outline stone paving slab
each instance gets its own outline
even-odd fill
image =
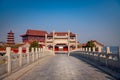
[[[32,70],[29,71],[20,77],[18,80],[115,80],[114,78],[108,75],[96,68],[88,64],[87,63],[80,60],[72,56],[68,56],[65,54],[58,54],[53,57],[45,61],[44,63],[36,65],[33,69],[32,67]]]

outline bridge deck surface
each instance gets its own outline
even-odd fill
[[[76,58],[72,56],[68,56],[65,54],[58,54],[54,56],[55,57],[49,58],[50,59],[43,61],[45,62],[40,63],[22,76],[17,80],[115,80],[115,79],[108,75],[96,68],[84,62],[83,61]]]

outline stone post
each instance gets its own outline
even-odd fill
[[[53,29],[53,54],[55,54],[55,44],[54,40],[55,36],[55,31]]]
[[[95,47],[93,47],[93,52],[95,52]]]
[[[81,51],[83,51],[83,48],[81,48]]]
[[[76,46],[75,46],[77,50],[77,44],[78,45],[77,41],[78,37],[76,33],[76,43],[75,44]]]
[[[85,48],[85,51],[87,51],[87,48]]]
[[[40,53],[39,57],[43,56],[42,55],[42,48],[40,48]]]
[[[110,52],[110,47],[109,48],[108,46],[106,51],[108,55]]]
[[[47,49],[47,34],[45,34],[45,49]]]
[[[84,52],[86,51],[86,48],[83,48]]]
[[[46,55],[45,54],[45,48],[43,48],[42,56]]]
[[[89,46],[89,52],[91,52],[91,48]]]
[[[27,60],[28,65],[30,61],[30,58],[29,47],[26,48]]]
[[[35,48],[35,57],[36,59],[35,60],[39,59],[38,58],[38,48]]]
[[[82,51],[84,51],[84,48],[82,48]]]
[[[43,56],[44,52],[44,48],[42,48],[41,56]]]
[[[80,46],[80,51],[82,51],[82,48]]]
[[[35,61],[35,57],[34,48],[33,47],[31,53],[32,51],[32,55],[33,63]]]
[[[43,53],[43,48],[41,48],[41,53]]]
[[[11,53],[11,48],[9,47],[6,48],[6,53],[8,57],[8,61],[7,72],[10,73],[11,73],[11,69],[12,71],[11,66],[12,68],[11,60],[11,56],[10,51]]]
[[[102,52],[102,48],[100,47],[98,47],[98,52]]]
[[[22,64],[22,47],[19,47],[18,50],[18,54],[20,54],[19,57],[19,65],[21,68]]]
[[[70,31],[68,31],[68,57],[70,54]]]
[[[38,48],[38,58],[40,58],[40,52],[41,54],[40,48]]]
[[[84,47],[83,49],[82,47],[82,51],[85,51]]]
[[[68,57],[70,55],[70,51],[69,42],[68,45]]]
[[[83,48],[81,48],[81,51],[83,51]]]
[[[107,50],[106,51],[107,54],[111,53],[110,52],[110,47],[106,47]],[[108,58],[106,54],[106,66],[108,66]]]

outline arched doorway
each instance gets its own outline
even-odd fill
[[[67,45],[63,47],[64,52],[65,51],[68,51],[68,46]]]
[[[70,48],[72,50],[76,49],[75,48],[75,45],[71,45]]]
[[[55,51],[68,51],[68,45],[64,44],[56,44],[55,47]]]
[[[47,46],[49,50],[52,50],[53,48],[53,46],[51,45],[49,45]]]

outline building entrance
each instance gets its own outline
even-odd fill
[[[55,47],[55,51],[68,51],[68,46],[65,44],[56,44]]]

